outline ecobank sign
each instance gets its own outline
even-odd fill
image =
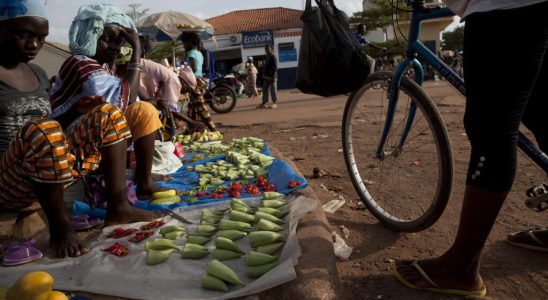
[[[242,35],[242,42],[243,48],[254,48],[263,47],[268,44],[274,44],[273,32],[270,30],[266,31],[252,32],[243,32]]]

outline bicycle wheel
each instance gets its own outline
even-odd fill
[[[219,85],[214,88],[211,91],[212,98],[210,103],[210,107],[216,112],[221,114],[230,112],[234,108],[236,104],[236,95],[235,91],[231,88],[225,85]]]
[[[388,101],[388,92],[393,74],[388,72],[379,72],[369,76],[362,88],[351,95],[346,103],[343,122],[343,149],[347,168],[353,184],[360,198],[375,217],[385,226],[396,231],[414,232],[426,229],[438,220],[446,206],[451,192],[453,173],[452,153],[446,128],[437,109],[430,98],[415,82],[403,76],[394,119],[383,150],[384,158],[377,156],[379,141],[385,124]],[[417,107],[414,119],[402,146],[400,146],[412,103]]]

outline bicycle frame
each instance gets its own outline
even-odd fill
[[[465,97],[465,89],[464,80],[419,40],[419,36],[421,29],[421,22],[426,20],[452,16],[455,16],[448,8],[440,6],[430,7],[425,7],[423,2],[417,1],[416,3],[412,3],[413,11],[411,16],[407,50],[405,60],[396,68],[389,90],[389,101],[386,121],[376,155],[381,159],[385,157],[384,147],[394,118],[402,78],[407,70],[411,67],[415,70],[415,80],[417,84],[422,85],[424,76],[424,71],[420,62],[415,58],[419,55]],[[526,136],[520,132],[518,135],[518,147],[541,168],[548,173],[548,156],[543,152],[531,141]],[[410,107],[405,127],[398,146],[399,151],[402,151],[404,143],[412,126],[416,112],[416,106],[413,102]]]

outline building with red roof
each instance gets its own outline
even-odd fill
[[[252,57],[260,72],[265,56],[264,46],[271,43],[274,47],[276,56],[278,60],[278,88],[294,88],[302,26],[301,16],[304,11],[280,7],[255,9],[241,10],[231,12],[205,20],[215,28],[215,34],[213,38],[204,42],[204,46],[215,54],[217,71],[222,74],[229,73],[233,67],[246,61],[248,57]]]

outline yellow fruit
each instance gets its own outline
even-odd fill
[[[22,276],[7,292],[6,296],[6,300],[47,300],[48,295],[52,290],[54,281],[53,277],[49,274],[45,272],[31,272]]]
[[[154,200],[158,199],[171,197],[176,196],[176,190],[171,189],[171,190],[164,191],[160,192],[156,192],[152,194],[152,199]]]
[[[51,291],[46,299],[47,300],[68,300],[68,297],[64,294],[62,292],[56,291]]]

